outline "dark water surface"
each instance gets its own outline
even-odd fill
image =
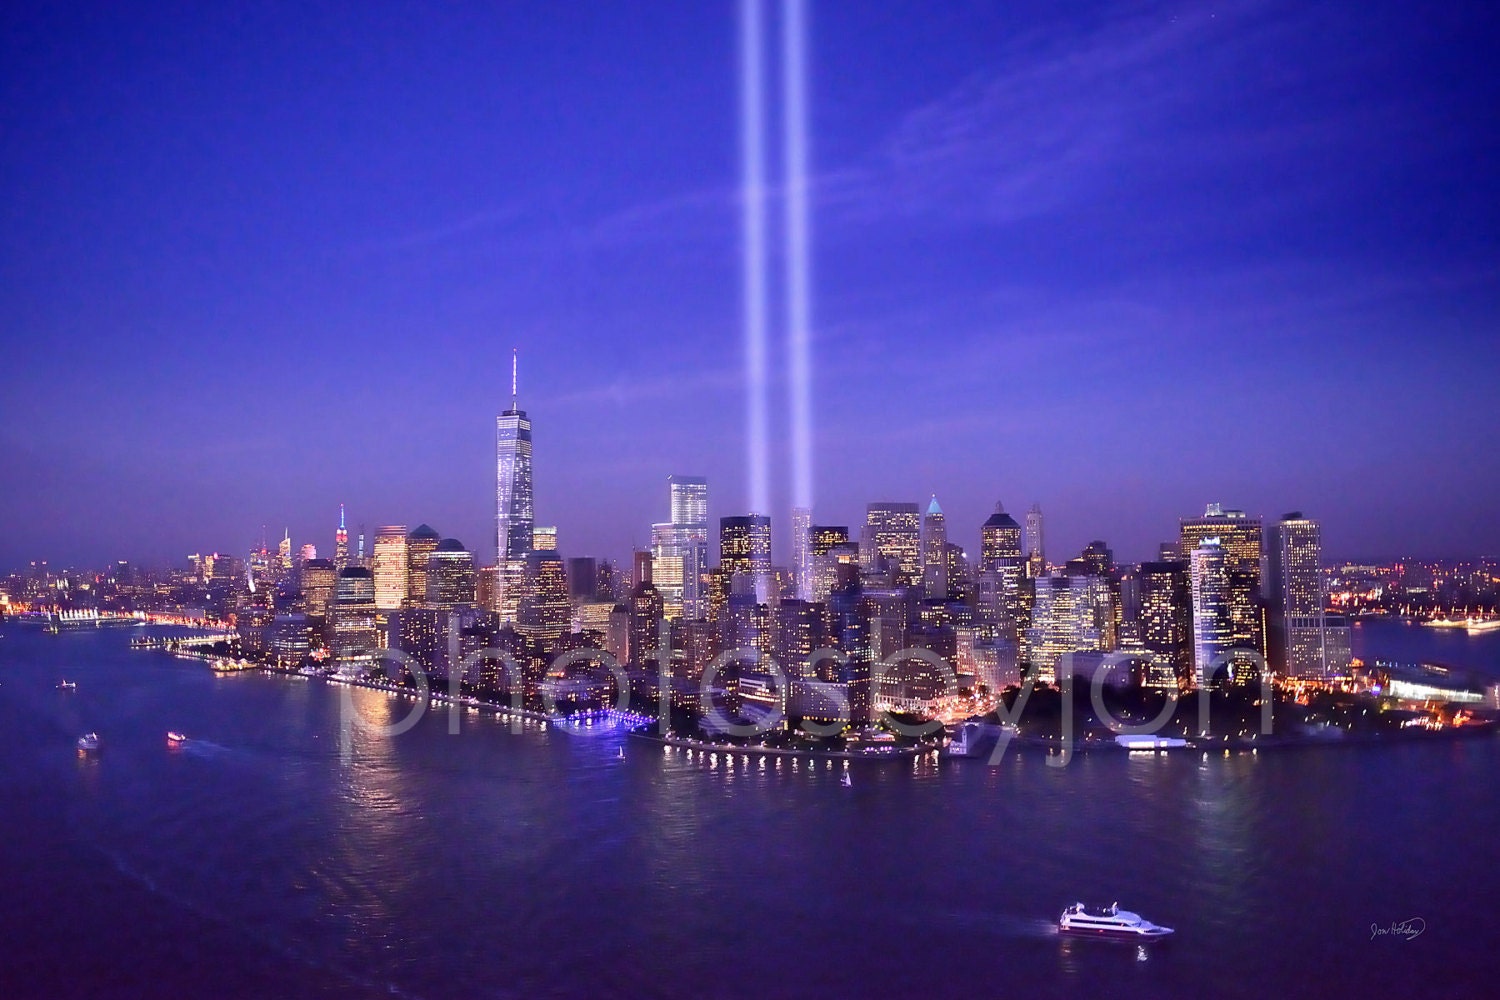
[[[400,736],[355,729],[344,748],[340,720],[345,698],[371,718],[400,719],[411,705],[381,693],[263,674],[216,676],[197,663],[126,649],[126,630],[49,636],[11,625],[0,636],[0,996],[589,996],[593,997],[970,996],[1215,997],[1494,995],[1500,978],[1500,738],[1295,750],[1249,755],[1080,756],[1056,769],[1035,752],[1011,753],[997,768],[963,760],[855,766],[851,789],[824,763],[691,757],[598,728],[577,733],[464,712],[455,737],[446,712],[429,714]],[[1051,930],[1058,911],[1073,900],[1115,901],[1179,932],[1154,949],[1061,940]],[[1427,641],[1383,623],[1358,630],[1359,655],[1373,659],[1371,644]],[[106,742],[99,760],[79,761],[72,741],[92,729]],[[1495,664],[1499,635],[1466,646],[1478,667]],[[1422,922],[1417,938],[1371,932],[1409,919]],[[190,743],[168,748],[166,730],[186,730]]]

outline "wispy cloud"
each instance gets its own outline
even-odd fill
[[[1108,179],[1110,168],[1194,96],[1193,81],[1184,80],[1173,64],[1185,53],[1220,38],[1228,22],[1256,5],[1220,5],[1216,11],[1175,16],[1123,13],[1088,35],[1054,38],[1034,33],[1018,38],[998,53],[995,68],[977,73],[946,94],[906,114],[864,163],[825,176],[819,194],[824,203],[855,218],[877,215],[949,215],[992,222],[1015,219],[1052,209],[1082,187]]]
[[[519,204],[480,210],[458,219],[402,234],[379,238],[357,244],[352,249],[356,252],[388,252],[419,248],[447,242],[470,235],[509,226],[522,220],[525,213]]]

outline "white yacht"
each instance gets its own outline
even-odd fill
[[[1133,912],[1120,910],[1117,903],[1105,908],[1090,909],[1082,903],[1075,903],[1067,908],[1059,918],[1058,929],[1062,933],[1093,937],[1142,938],[1161,938],[1173,934],[1172,928],[1155,925]]]
[[[97,753],[101,748],[101,742],[97,733],[90,732],[79,737],[76,742],[76,747],[80,754],[88,754]]]

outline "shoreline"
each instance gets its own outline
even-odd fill
[[[1261,738],[1218,739],[1185,736],[1188,746],[1171,748],[1130,748],[1119,745],[1111,733],[1107,738],[1082,736],[1066,744],[1058,737],[1012,735],[1006,749],[1044,750],[1050,755],[1065,753],[1118,753],[1144,755],[1175,754],[1235,754],[1273,750],[1389,745],[1459,738],[1474,738],[1500,733],[1500,724],[1471,724],[1432,731],[1350,734],[1339,729],[1340,736],[1269,734]],[[620,719],[623,735],[663,745],[709,753],[834,759],[878,762],[909,759],[931,753],[953,760],[986,760],[994,753],[995,741],[986,740],[980,749],[964,754],[948,753],[949,743],[860,750],[826,750],[719,743],[663,733],[641,725],[633,727]],[[370,679],[332,675],[250,661],[225,669],[216,668],[214,654],[149,646],[150,651],[163,652],[175,658],[202,662],[217,675],[252,672],[299,678],[383,692],[417,701],[421,697],[417,689]],[[578,725],[615,716],[613,709],[580,712],[576,715],[550,715],[537,710],[465,695],[452,696],[433,685],[426,696],[427,707],[491,712],[497,716],[555,725]]]

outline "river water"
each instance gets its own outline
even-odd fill
[[[426,713],[400,735],[345,725],[349,711],[395,723],[412,704],[379,692],[259,673],[216,676],[196,662],[127,649],[128,630],[91,630],[51,637],[12,624],[0,630],[0,874],[0,996],[818,997],[963,996],[1219,997],[1484,995],[1499,988],[1500,739],[1490,736],[1377,746],[1308,748],[1229,756],[1091,754],[1054,769],[1038,751],[1011,752],[999,763],[935,760],[855,764],[848,789],[828,762],[710,757],[630,739],[605,726],[574,730],[471,714]],[[1052,922],[1072,901],[1119,902],[1178,933],[1152,949],[1059,939]],[[1356,630],[1357,654],[1495,668],[1500,635],[1433,652],[1434,631],[1381,622]],[[99,731],[106,749],[96,760],[79,760],[72,744],[86,730]],[[167,729],[187,731],[189,743],[169,748]]]

